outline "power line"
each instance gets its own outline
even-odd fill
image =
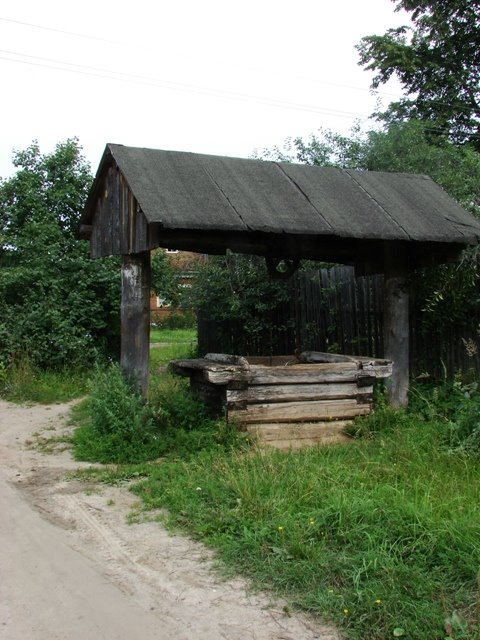
[[[154,50],[152,48],[123,41],[113,40],[81,33],[46,26],[7,18],[0,17],[1,21],[28,27],[57,33],[95,41],[118,45],[131,48],[135,48],[151,52]],[[370,92],[369,88],[360,87],[314,78],[307,78],[293,74],[288,74],[282,73],[282,77],[288,76],[300,80],[307,80],[311,83],[319,83],[342,88],[365,92]],[[398,98],[398,94],[377,91],[376,94],[387,97]],[[251,71],[252,69],[248,67],[240,67]],[[258,71],[257,68],[252,70]],[[271,74],[271,70],[267,71]]]
[[[321,113],[338,117],[367,119],[368,115],[299,103],[240,93],[170,81],[158,78],[134,74],[67,62],[0,49],[0,58],[6,61],[20,63],[27,65],[46,68],[69,73],[75,73],[87,76],[98,77],[124,82],[128,82],[172,90],[198,94],[271,106],[314,113]],[[13,55],[29,60],[7,57]]]
[[[9,51],[0,50],[4,53],[47,62],[53,64],[44,64],[37,62],[30,62],[0,56],[3,60],[58,70],[69,71],[83,75],[130,82],[180,91],[249,102],[315,113],[324,113],[332,116],[365,120],[371,117],[367,115],[297,103],[233,92],[169,81],[157,78],[143,76],[83,65]],[[17,20],[0,17],[0,21],[16,24],[33,28],[106,43],[137,48],[152,52],[150,48],[119,41]],[[310,79],[310,82],[316,82],[358,91],[369,91],[369,89],[322,80]],[[397,101],[408,97],[389,93],[376,91],[375,95],[395,97]],[[435,104],[449,106],[446,102],[439,100],[432,100]],[[298,79],[305,80],[306,78],[290,74],[282,74]],[[69,69],[53,65],[60,65],[73,67]],[[448,128],[438,129],[448,132]],[[477,137],[475,133],[470,137]],[[473,106],[469,110],[474,111]]]
[[[80,38],[99,41],[110,44],[119,44],[123,46],[136,46],[131,44],[123,42],[85,34],[60,29],[36,24],[8,18],[0,17],[0,21],[26,26],[32,28],[39,29]]]

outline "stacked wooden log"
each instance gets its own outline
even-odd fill
[[[366,415],[372,411],[373,385],[376,379],[391,376],[393,366],[390,361],[315,352],[305,352],[299,357],[280,356],[263,358],[253,357],[248,359],[222,354],[210,354],[200,359],[173,361],[170,366],[174,373],[189,376],[192,388],[208,406],[213,414],[226,413],[227,420],[236,422],[239,427],[252,433],[263,443],[280,448],[296,448],[314,444],[336,442],[346,439],[344,429],[357,416]]]

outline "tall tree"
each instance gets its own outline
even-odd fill
[[[480,0],[393,0],[397,11],[402,9],[411,13],[412,26],[404,26],[389,30],[383,35],[371,35],[363,38],[357,48],[360,55],[360,65],[376,73],[371,86],[375,89],[385,83],[394,75],[399,79],[407,96],[397,102],[392,103],[382,117],[390,122],[415,117],[430,123],[432,131],[447,132],[458,143],[470,142],[480,151]]]
[[[0,180],[0,360],[5,365],[19,358],[27,358],[33,364],[44,368],[89,364],[98,353],[112,353],[118,344],[119,326],[118,322],[120,282],[118,266],[114,260],[91,261],[88,252],[88,242],[76,239],[76,228],[92,178],[88,164],[83,157],[77,139],[58,144],[51,154],[42,155],[37,143],[14,154],[13,160],[17,170],[11,178]]]

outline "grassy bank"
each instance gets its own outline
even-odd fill
[[[184,389],[177,388],[175,398],[169,390],[152,402],[157,416],[168,416],[168,431],[156,431],[160,438],[171,438],[158,463],[126,465],[86,472],[110,483],[125,478],[143,478],[132,489],[142,500],[146,511],[166,508],[169,515],[162,520],[174,530],[182,530],[215,549],[226,570],[249,576],[254,584],[285,597],[290,605],[319,615],[339,625],[346,638],[382,640],[395,636],[411,639],[480,638],[478,599],[480,556],[480,459],[451,448],[452,423],[429,408],[427,416],[417,408],[409,414],[381,407],[374,416],[361,422],[357,430],[363,437],[343,445],[288,452],[245,450],[245,441],[238,441],[221,426],[199,417]]]
[[[117,465],[81,472],[107,482],[136,478],[133,490],[142,499],[145,511],[161,509],[167,527],[185,532],[215,549],[226,572],[248,575],[253,584],[283,596],[289,604],[335,622],[351,640],[381,640],[394,637],[419,640],[479,639],[480,499],[480,397],[476,385],[439,387],[431,392],[415,389],[410,413],[394,411],[380,404],[375,414],[354,427],[360,438],[345,445],[313,448],[297,452],[258,451],[222,421],[210,419],[186,391],[187,382],[153,374],[148,405],[132,393],[116,367],[98,371],[89,400],[75,407],[74,418],[79,426],[73,440],[75,457]],[[58,401],[85,392],[86,375],[42,374],[26,369],[16,371],[10,398]],[[174,357],[187,357],[195,346],[195,332],[186,330],[151,335],[164,346],[151,349],[159,354],[152,369]]]
[[[257,585],[271,589],[287,598],[294,605],[339,623],[347,638],[380,640],[391,637],[420,638],[480,638],[478,626],[478,573],[480,566],[480,465],[475,461],[449,455],[441,444],[439,424],[404,421],[399,428],[367,441],[290,453],[270,452],[246,456],[227,452],[206,451],[187,461],[169,460],[149,471],[149,476],[134,488],[148,509],[168,508],[168,524],[200,539],[216,549],[229,568],[250,576]]]

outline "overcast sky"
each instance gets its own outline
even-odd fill
[[[230,0],[86,0],[76,3],[57,0],[3,0],[0,10],[0,68],[2,77],[0,175],[6,177],[14,170],[10,162],[13,149],[23,149],[36,139],[45,153],[52,150],[56,143],[77,136],[92,167],[96,170],[106,143],[247,157],[257,150],[282,144],[286,137],[313,133],[323,126],[346,134],[356,119],[366,122],[380,97],[384,106],[399,95],[398,86],[393,83],[376,97],[368,91],[372,75],[359,67],[355,46],[361,38],[407,22],[405,14],[395,13],[391,0],[245,0],[235,3]]]

